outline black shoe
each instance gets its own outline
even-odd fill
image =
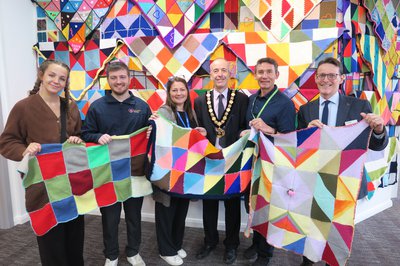
[[[264,266],[268,265],[268,264],[270,260],[270,258],[268,257],[264,257],[258,256],[257,260],[251,265],[254,266]]]
[[[211,252],[211,251],[215,249],[215,246],[205,245],[197,252],[196,257],[196,259],[202,259],[208,257]]]
[[[237,257],[237,250],[235,249],[227,249],[225,252],[224,257],[223,259],[226,264],[230,264],[234,263]]]
[[[249,260],[255,260],[257,257],[257,251],[256,246],[257,245],[253,244],[251,246],[247,248],[244,252],[244,257]]]
[[[301,264],[299,265],[302,266],[310,266],[314,265],[313,261],[309,260],[307,257],[303,256],[303,260]]]

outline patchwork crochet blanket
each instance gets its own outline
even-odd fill
[[[163,190],[181,196],[216,198],[226,198],[231,196],[238,195],[246,190],[250,182],[252,171],[252,167],[254,147],[254,143],[248,140],[249,135],[240,139],[233,144],[226,148],[218,149],[208,141],[208,139],[195,130],[180,127],[161,117],[153,122],[153,140],[152,161],[153,169],[151,170],[150,181]]]
[[[387,173],[389,168],[390,168],[391,162],[394,156],[400,152],[399,142],[396,137],[390,137],[389,142],[387,146],[384,150],[378,151],[368,150],[367,159],[364,165],[364,174],[366,179],[368,183],[367,188],[367,198],[371,199],[379,185],[381,185],[381,178]]]
[[[272,1],[262,0],[243,0],[243,2],[273,35],[279,40],[284,39],[304,18],[308,16],[311,12],[322,0],[276,0]]]
[[[30,0],[37,4],[55,24],[58,30],[60,30],[74,53],[80,51],[86,40],[100,25],[114,3],[116,0],[92,0],[90,1],[84,0],[66,1],[50,0]]]
[[[307,257],[314,262],[324,260],[330,265],[344,265],[350,254],[354,231],[354,218],[356,205],[362,174],[362,169],[365,159],[371,130],[367,124],[363,121],[354,125],[343,127],[310,128],[282,135],[278,135],[268,138],[261,134],[259,144],[259,155],[254,166],[251,184],[251,198],[250,202],[249,227],[261,233],[271,245],[298,253]]]
[[[174,49],[171,49],[165,46],[160,36],[141,37],[125,38],[124,40],[131,50],[139,59],[149,72],[165,87],[168,81],[171,76],[181,76],[188,82],[192,76],[201,66],[201,65],[216,48],[219,44],[219,42],[227,33],[221,32],[216,33],[202,33],[189,35],[182,43],[182,44]]]
[[[322,29],[300,30],[295,30],[290,32],[283,40],[279,41],[273,36],[271,32],[266,31],[248,32],[232,32],[222,39],[222,42],[253,71],[254,71],[257,60],[262,57],[273,57],[279,64],[279,77],[276,82],[277,88],[286,88],[302,75],[311,64],[342,34],[342,30],[338,28],[320,28]],[[252,52],[257,50],[257,53]],[[302,50],[302,53],[297,52]]]
[[[216,0],[190,0],[192,1],[184,0],[160,0],[156,1],[150,0],[131,0],[139,7],[142,12],[157,30],[165,43],[170,48],[174,48],[183,41],[192,29],[196,27],[203,17],[218,1]]]
[[[68,46],[67,42],[41,42],[36,44],[33,48],[37,53],[38,61],[40,65],[44,60],[49,59],[58,60],[68,65],[71,69],[70,76],[70,96],[75,100],[79,101],[85,96],[86,92],[92,88],[99,78],[100,74],[105,68],[107,63],[113,59],[124,44],[122,40],[112,39],[103,39],[99,40],[90,40],[85,43],[82,50],[75,53],[70,52]]]
[[[87,213],[100,207],[108,206],[118,202],[122,202],[131,197],[141,197],[152,193],[151,185],[144,176],[143,162],[147,159],[146,150],[147,146],[146,127],[130,135],[114,137],[112,142],[106,145],[101,145],[90,143],[79,145],[66,143],[60,144],[43,144],[41,152],[32,157],[26,156],[20,165],[19,170],[23,176],[23,184],[26,190],[26,209],[29,214],[33,230],[38,236],[43,235],[59,223],[70,221],[80,215]]]

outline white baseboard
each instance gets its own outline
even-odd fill
[[[12,217],[14,218],[14,225],[22,224],[27,222],[29,221],[29,217],[28,213],[25,213],[25,214],[17,216]]]
[[[355,218],[355,224],[356,224],[369,218],[389,208],[393,206],[393,204],[392,200],[389,199],[383,202],[380,202],[371,207],[367,210],[357,214]]]
[[[397,191],[398,187],[396,183],[396,185],[383,188],[378,188],[375,192],[372,198],[369,201],[365,198],[357,201],[357,206],[355,218],[355,224],[367,219],[393,206],[392,198],[394,194],[397,196]]]

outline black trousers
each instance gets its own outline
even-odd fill
[[[253,244],[255,244],[258,256],[266,258],[269,257],[270,259],[273,255],[274,247],[268,244],[264,236],[262,236],[259,232],[255,231],[253,231]]]
[[[84,216],[78,216],[77,218],[68,222],[59,224],[50,230],[49,232],[42,236],[37,236],[37,240],[41,262],[43,266],[83,266],[84,264],[83,256],[84,236]]]
[[[239,237],[241,217],[240,211],[241,207],[240,197],[235,197],[230,199],[224,200],[225,212],[225,225],[226,237],[223,243],[224,243],[226,249],[237,249],[240,242]],[[219,237],[217,228],[218,222],[218,218],[219,200],[203,200],[203,224],[205,235],[204,241],[205,245],[216,246],[219,241]]]
[[[100,208],[102,216],[103,238],[104,247],[105,247],[103,252],[106,258],[113,260],[117,259],[119,255],[118,230],[122,205],[123,204],[124,211],[127,230],[127,238],[128,242],[126,248],[126,255],[130,257],[138,254],[141,241],[141,212],[143,201],[143,196],[138,198],[131,198],[122,203],[119,202],[107,207]]]
[[[183,241],[185,228],[185,222],[188,210],[189,204],[189,199],[179,198],[175,197],[171,197],[169,207],[164,206],[162,203],[156,202],[155,205],[155,211],[156,233],[158,245],[159,253],[162,256],[173,256],[177,255],[177,251],[181,250]]]
[[[273,255],[274,247],[268,244],[266,241],[265,237],[256,231],[253,231],[253,237],[252,241],[253,245],[255,245],[258,256],[266,258],[267,257],[272,257]],[[249,189],[245,194],[245,202],[246,212],[249,213]]]

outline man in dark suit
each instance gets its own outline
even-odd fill
[[[382,150],[387,146],[388,138],[384,124],[384,120],[378,115],[373,114],[371,106],[368,101],[355,98],[339,94],[339,87],[345,79],[345,75],[343,75],[341,63],[335,58],[329,57],[319,62],[316,72],[315,81],[318,87],[321,96],[316,100],[310,102],[300,107],[298,114],[298,129],[306,128],[315,126],[321,128],[325,125],[332,126],[342,126],[352,124],[364,119],[373,130],[368,147],[373,150]],[[313,265],[313,262],[304,257],[301,266]],[[365,182],[360,186],[367,186]]]
[[[247,124],[257,130],[267,135],[290,132],[295,130],[295,124],[296,114],[293,102],[287,96],[280,92],[275,83],[279,76],[278,65],[274,59],[270,58],[261,58],[256,63],[254,76],[258,83],[260,90],[254,94],[249,99],[249,104],[246,116]],[[266,242],[265,237],[256,231],[254,231],[252,245],[245,250],[244,257],[250,260],[257,258],[252,265],[255,266],[260,265],[264,266],[268,264],[273,255],[274,248]],[[246,194],[246,208],[249,204],[248,197]],[[243,135],[249,131],[245,130],[240,134]]]
[[[239,138],[240,132],[246,128],[245,117],[248,104],[248,97],[243,93],[233,90],[228,89],[227,85],[230,77],[229,66],[229,62],[224,59],[220,58],[213,61],[210,67],[210,77],[214,84],[214,89],[195,99],[194,106],[200,127],[204,127],[207,132],[207,139],[218,148],[224,148],[232,144]],[[241,217],[240,210],[240,197],[235,197],[224,200],[225,210],[225,223],[226,237],[224,241],[225,248],[225,252],[223,260],[227,264],[231,264],[236,260],[237,254],[237,248],[239,244],[239,237]],[[215,249],[219,241],[217,226],[219,200],[203,200],[203,225],[205,234],[204,243],[202,247],[196,255],[196,259],[202,259],[208,256],[213,249]]]

